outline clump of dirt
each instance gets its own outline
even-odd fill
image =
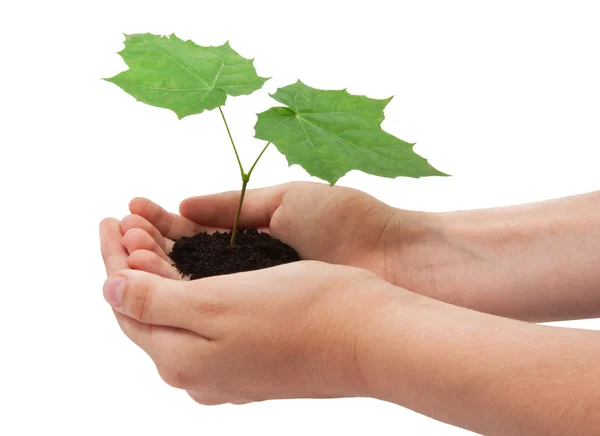
[[[237,231],[235,246],[230,248],[231,232],[199,233],[190,237],[183,237],[177,241],[169,255],[178,270],[183,274],[193,280],[206,277],[260,269],[300,260],[298,253],[290,246],[266,233],[259,232],[255,227]]]

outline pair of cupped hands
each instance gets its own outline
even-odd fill
[[[400,293],[432,295],[437,287],[426,273],[432,262],[420,242],[433,222],[436,215],[395,209],[360,191],[314,183],[293,183],[247,192],[240,219],[240,227],[257,227],[297,249],[302,261],[261,270],[189,281],[182,278],[167,256],[176,239],[199,232],[231,229],[239,198],[238,192],[188,198],[180,204],[180,215],[169,213],[148,199],[134,198],[129,205],[131,213],[122,220],[104,219],[100,226],[102,254],[109,278],[104,284],[104,297],[112,306],[120,327],[129,338],[149,354],[166,383],[185,390],[198,403],[209,405],[228,403],[239,404],[270,399],[374,396],[369,387],[368,376],[361,368],[363,332],[390,300]]]

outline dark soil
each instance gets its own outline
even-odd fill
[[[258,232],[256,228],[238,230],[234,248],[230,247],[231,232],[217,232],[212,234],[200,233],[190,237],[183,237],[176,242],[170,255],[176,267],[183,275],[188,276],[193,280],[206,277],[260,269],[300,260],[296,251],[288,245],[266,233]]]

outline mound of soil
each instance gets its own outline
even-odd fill
[[[188,276],[193,280],[206,277],[260,269],[300,260],[298,254],[293,248],[268,234],[259,232],[254,228],[238,230],[234,248],[230,247],[231,232],[199,233],[190,237],[183,237],[175,243],[172,251],[169,255],[176,267],[183,275]]]

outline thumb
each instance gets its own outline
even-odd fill
[[[145,324],[175,327],[189,330],[193,328],[193,309],[195,305],[192,301],[194,293],[186,289],[187,282],[169,279],[146,272],[134,270],[122,270],[111,276],[105,281],[103,289],[104,298],[118,312]]]
[[[184,199],[179,208],[181,216],[199,224],[219,228],[230,229],[233,225],[240,198],[240,193],[236,191],[222,193]],[[283,195],[294,185],[290,184],[286,184],[263,188],[246,190],[245,198],[239,219],[239,227],[268,227],[275,210],[280,206]]]

